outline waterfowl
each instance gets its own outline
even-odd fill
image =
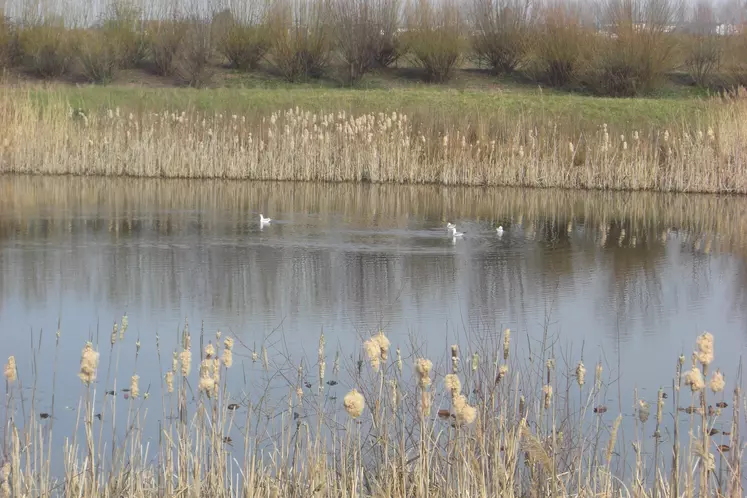
[[[260,224],[265,225],[263,224],[268,224],[272,221],[271,218],[265,218],[260,212]]]

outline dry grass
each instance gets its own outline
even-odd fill
[[[38,389],[49,387],[25,368],[31,362],[14,353],[5,366],[6,417],[0,490],[11,496],[246,497],[366,497],[615,496],[742,496],[741,377],[727,377],[725,392],[710,334],[699,335],[694,345],[692,370],[673,354],[674,378],[671,388],[660,389],[652,413],[648,400],[636,399],[635,437],[626,441],[620,434],[622,417],[601,404],[609,387],[602,363],[595,364],[593,380],[578,373],[577,360],[560,364],[545,336],[538,351],[518,359],[509,332],[492,334],[471,344],[453,345],[447,358],[424,358],[416,346],[407,352],[378,332],[364,342],[362,351],[345,362],[337,351],[333,358],[322,333],[316,358],[292,359],[263,343],[249,347],[236,337],[193,335],[185,325],[174,351],[162,351],[159,340],[141,346],[155,350],[163,380],[139,378],[140,339],[132,336],[125,316],[102,342],[81,344],[79,415],[62,451],[50,451],[54,433],[72,429],[54,424],[55,409],[40,416]],[[242,387],[232,385],[230,369],[240,368],[236,360],[251,367],[252,378]],[[660,430],[670,424],[665,417],[675,419],[675,430],[689,430],[689,438],[662,438]],[[145,441],[152,409],[159,419],[158,440]],[[656,434],[653,454],[642,451],[652,429]],[[348,394],[339,400],[331,393],[332,379]],[[55,358],[67,336],[62,329],[55,336]],[[124,402],[115,392],[119,380],[130,389]],[[119,359],[135,352],[130,368],[120,370]],[[59,376],[74,378],[75,373],[54,371],[52,393]],[[622,456],[629,445],[639,449],[628,459]],[[665,391],[673,397],[671,412],[663,398]],[[635,474],[622,473],[627,464],[635,465]],[[694,408],[687,417],[678,408],[689,405]],[[710,434],[716,425],[730,434]],[[686,384],[695,375],[705,380]],[[114,387],[115,395],[101,393]],[[33,346],[31,360],[40,351]]]
[[[522,122],[521,118],[494,122],[481,117],[463,123],[456,117],[423,114],[416,119],[396,112],[389,114],[311,113],[298,108],[263,116],[248,116],[180,111],[155,113],[144,110],[134,112],[112,109],[89,114],[69,108],[64,101],[53,96],[40,108],[32,98],[9,92],[0,95],[0,125],[7,131],[0,145],[0,171],[8,173],[60,174],[184,178],[214,178],[316,181],[354,181],[464,185],[488,185],[699,192],[747,192],[747,178],[744,173],[744,126],[747,102],[741,95],[711,100],[709,117],[699,126],[679,124],[656,130],[616,129],[603,125],[587,134],[571,135],[556,123]]]

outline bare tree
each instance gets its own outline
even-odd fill
[[[711,4],[706,0],[701,0],[694,8],[688,27],[686,36],[684,64],[696,84],[700,86],[706,85],[711,75],[720,65],[723,53],[723,39],[716,31],[718,26],[715,12]]]
[[[515,70],[530,50],[533,31],[538,10],[538,6],[534,0],[475,0],[472,7],[473,33],[472,42],[475,53],[479,60],[488,64],[495,73],[509,73]]]

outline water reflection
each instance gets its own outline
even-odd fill
[[[281,325],[297,347],[310,350],[322,327],[344,346],[355,349],[357,337],[384,326],[395,339],[413,332],[440,340],[447,334],[499,330],[505,326],[536,332],[551,323],[565,340],[637,348],[642,337],[658,337],[664,342],[691,336],[703,328],[718,331],[721,337],[743,347],[747,280],[745,265],[747,198],[729,197],[407,186],[167,181],[118,179],[5,177],[0,179],[0,323],[7,329],[52,327],[61,313],[75,329],[89,331],[127,311],[145,335],[154,327],[175,327],[184,316],[249,337],[262,335]],[[452,246],[444,230],[446,221],[456,221],[467,237]],[[256,220],[260,211],[275,219],[261,231]],[[497,238],[494,227],[501,223],[507,232]]]

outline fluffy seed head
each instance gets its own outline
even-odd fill
[[[547,384],[543,386],[544,401],[544,405],[545,409],[549,409],[551,405],[553,390],[552,385],[548,384]]]
[[[181,372],[184,377],[189,376],[191,369],[191,352],[189,349],[185,349],[179,354],[181,366]]]
[[[207,359],[211,359],[215,354],[215,349],[212,343],[208,343],[208,344],[205,348],[205,356]]]
[[[690,387],[692,392],[697,392],[702,390],[705,386],[705,382],[701,371],[695,366],[687,372],[684,377],[685,385]]]
[[[225,363],[226,368],[231,368],[232,364],[232,350],[229,348],[225,348],[223,352],[223,358],[222,358],[224,365]]]
[[[650,408],[649,404],[645,401],[641,399],[638,402],[638,417],[641,423],[646,423],[649,417],[650,413]]]
[[[173,393],[173,382],[174,372],[172,371],[168,371],[165,376],[165,381],[168,393]]]
[[[707,366],[712,362],[714,357],[713,346],[713,335],[708,332],[705,332],[699,336],[696,341],[696,345],[697,349],[696,354],[698,360],[702,365]]]
[[[234,341],[232,337],[227,337],[224,341],[224,346],[226,350],[232,350],[234,343]]]
[[[381,358],[380,359],[381,350],[377,341],[373,339],[367,339],[363,344],[364,351],[374,371],[378,372],[380,364]]]
[[[91,384],[95,378],[97,368],[99,359],[99,353],[93,350],[92,343],[88,341],[81,353],[80,371],[78,375],[82,382],[87,385]]]
[[[452,402],[453,409],[457,424],[462,425],[470,425],[476,418],[477,413],[476,409],[468,404],[465,395],[459,394],[454,396]]]
[[[715,393],[723,391],[725,387],[725,380],[723,374],[718,370],[713,373],[712,377],[709,384],[710,389]]]
[[[208,397],[211,397],[215,388],[215,381],[212,376],[213,366],[213,361],[207,358],[201,362],[200,369],[200,376],[199,383],[198,387],[199,391],[205,392]]]
[[[419,377],[419,386],[423,389],[431,384],[430,373],[432,367],[432,363],[430,360],[423,358],[418,358],[416,361],[416,371]]]
[[[456,374],[447,374],[444,379],[444,383],[447,393],[453,396],[459,395],[461,391],[461,382],[459,378]]]
[[[365,400],[362,394],[355,389],[346,394],[343,401],[344,407],[349,416],[354,419],[358,418],[362,413],[364,409],[365,405]]]
[[[136,374],[131,377],[130,392],[130,396],[133,398],[138,398],[139,396],[139,376]]]
[[[387,361],[388,357],[388,353],[391,345],[390,341],[383,333],[381,330],[374,338],[378,345],[380,349],[380,357],[382,361]]]
[[[583,386],[585,382],[585,378],[586,370],[584,365],[582,361],[579,361],[579,362],[576,369],[576,376],[579,387]]]
[[[14,356],[10,356],[4,368],[4,374],[5,378],[8,383],[14,383],[17,379],[17,371],[15,358]]]

